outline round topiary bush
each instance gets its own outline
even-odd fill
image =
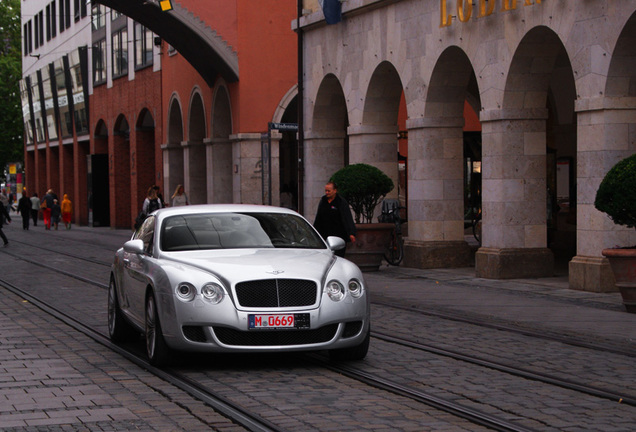
[[[360,163],[346,166],[332,175],[330,181],[334,182],[340,195],[349,203],[355,215],[355,223],[371,223],[376,205],[394,188],[393,181],[378,168],[367,164]]]
[[[620,161],[613,167],[608,172],[598,188],[594,204],[596,209],[607,214],[614,223],[632,228],[636,228],[636,153]]]

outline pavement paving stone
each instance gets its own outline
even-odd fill
[[[78,334],[19,297],[4,291],[0,304],[0,428],[14,432],[32,431],[189,430],[241,430],[203,404],[190,398],[147,372],[131,365],[116,354]],[[625,313],[618,293],[590,293],[570,290],[565,276],[538,279],[490,280],[476,278],[473,268],[425,270],[383,266],[378,272],[366,273],[365,278],[373,300],[385,300],[415,309],[434,308],[458,315],[487,317],[493,321],[568,334],[595,340],[607,340],[636,346],[636,314]],[[77,251],[98,260],[110,260],[115,249],[131,236],[129,231],[74,226],[72,231],[48,232],[49,237],[77,239]],[[393,431],[401,421],[386,403],[369,420],[377,431]],[[85,313],[105,325],[103,301],[106,296],[102,293],[87,300]],[[466,393],[478,398],[490,389],[484,383],[457,376],[457,382],[466,387]],[[23,232],[14,224],[4,228],[10,239],[30,241],[39,234],[35,228]],[[568,401],[564,398],[562,404],[542,407],[528,406],[528,410],[543,409],[546,416],[568,415]],[[344,415],[341,423],[325,422],[323,430],[356,430],[357,426]],[[313,382],[318,398],[329,398],[329,380],[319,377]],[[426,415],[431,430],[452,430],[442,415],[436,425],[429,413],[421,414],[411,411],[411,416]],[[65,278],[57,277],[49,285],[80,295],[78,288],[66,284]],[[354,402],[359,409],[373,410],[376,400],[360,398]],[[428,370],[422,370],[421,380],[434,379],[436,361],[428,361]],[[251,397],[238,401],[249,407],[258,396],[259,389],[256,385]],[[508,397],[512,406],[523,406],[524,400],[511,392]],[[616,419],[608,413],[608,431],[617,426]],[[103,268],[103,283],[107,285],[108,269]],[[50,261],[54,264],[65,258],[56,256]],[[452,333],[454,326],[450,323],[445,331]],[[324,394],[317,389],[324,381]],[[529,365],[535,361],[529,356],[525,360]],[[590,401],[590,410],[600,409]],[[308,413],[299,411],[297,420]],[[601,381],[607,377],[599,376],[592,378]],[[11,253],[12,245],[2,251]],[[282,426],[290,419],[280,419]],[[570,426],[564,421],[563,430]],[[440,362],[438,368],[448,367]]]

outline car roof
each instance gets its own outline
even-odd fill
[[[157,218],[161,220],[167,217],[178,215],[210,213],[226,213],[230,212],[241,213],[274,213],[291,214],[301,216],[296,212],[286,208],[271,206],[243,204],[204,204],[200,205],[194,205],[174,207],[168,207],[155,211]]]

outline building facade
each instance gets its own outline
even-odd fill
[[[256,3],[247,0],[173,1],[171,11],[162,12],[158,2],[120,0],[92,2],[85,0],[24,0],[22,6],[24,52],[22,89],[26,137],[25,150],[27,189],[42,194],[51,187],[57,194],[68,193],[75,205],[75,223],[130,228],[150,186],[158,185],[167,203],[178,184],[184,186],[192,204],[236,202],[278,204],[281,184],[297,190],[297,135],[270,127],[270,123],[297,122],[297,37],[288,24],[296,15],[295,0],[267,0]]]
[[[299,26],[303,33],[305,164],[307,168],[305,207],[310,215],[321,194],[319,185],[346,162],[366,162],[377,166],[397,180],[396,136],[408,134],[408,236],[405,249],[405,265],[424,268],[467,265],[470,256],[464,235],[466,177],[474,173],[466,164],[465,103],[470,105],[481,121],[479,164],[483,238],[474,262],[479,277],[500,278],[552,276],[556,264],[567,261],[571,288],[604,292],[613,289],[613,276],[601,252],[603,248],[636,243],[636,232],[618,227],[593,207],[596,190],[605,173],[619,160],[635,152],[636,110],[636,52],[633,47],[636,30],[636,3],[628,0],[602,1],[481,0],[470,2],[455,0],[343,0],[341,22],[326,24],[318,1],[305,1],[307,12]]]

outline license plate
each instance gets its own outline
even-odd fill
[[[309,328],[309,314],[280,314],[262,315],[250,314],[248,317],[248,323],[249,329],[292,329]]]

